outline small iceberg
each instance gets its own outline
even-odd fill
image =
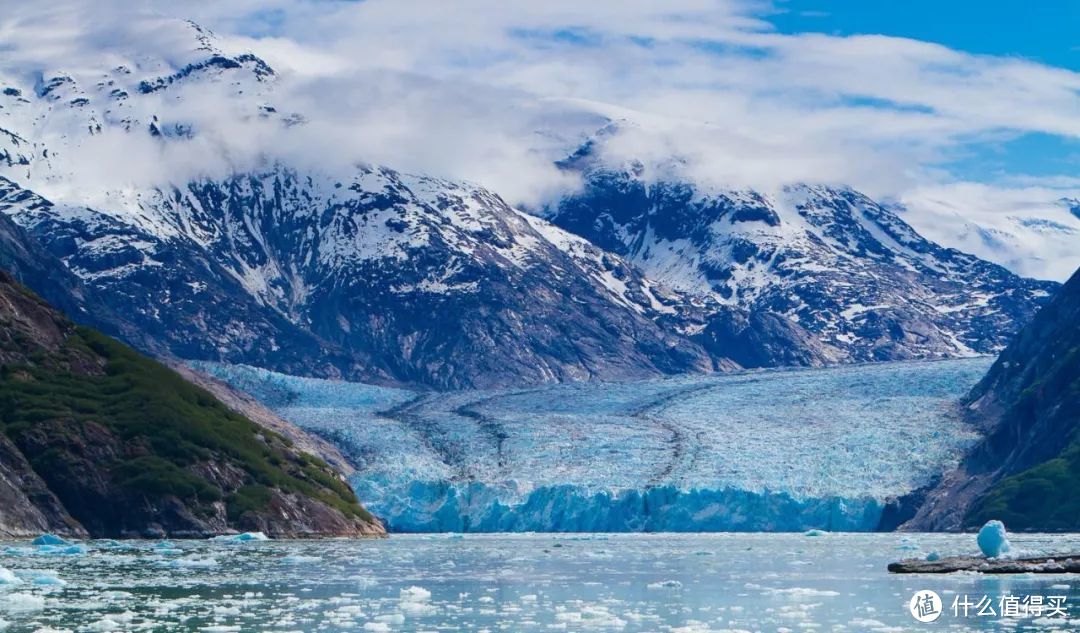
[[[262,532],[247,532],[233,535],[222,535],[213,537],[213,540],[227,542],[243,542],[266,541],[271,539]]]
[[[941,557],[939,553],[935,551],[931,551],[924,559],[929,562],[940,561]]]
[[[409,586],[411,587],[401,589],[399,592],[400,601],[405,602],[421,602],[429,600],[431,597],[431,592],[422,587],[414,586]]]
[[[984,525],[980,530],[977,537],[977,543],[984,556],[991,558],[997,558],[1009,553],[1011,550],[1011,545],[1007,537],[1005,526],[1001,521],[995,520],[991,520]]]
[[[54,534],[46,533],[37,537],[32,541],[31,545],[50,545],[55,546],[70,545],[70,542],[63,538]]]
[[[52,574],[43,574],[36,576],[33,580],[33,584],[43,586],[58,586],[67,585],[66,581]]]
[[[651,590],[668,589],[678,590],[682,588],[683,586],[681,582],[676,580],[665,580],[663,581],[655,582],[647,584],[647,588]]]
[[[21,580],[11,571],[0,566],[0,585],[13,585],[21,583]]]
[[[811,529],[804,532],[804,536],[811,537],[818,537],[827,535],[828,533],[827,531],[819,529]]]
[[[46,544],[37,546],[36,553],[42,555],[59,555],[64,556],[85,554],[88,550],[85,546],[80,544],[58,545],[50,545]]]

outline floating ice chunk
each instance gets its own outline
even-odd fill
[[[941,557],[939,553],[935,551],[933,551],[926,555],[925,561],[931,561],[931,562],[940,560]]]
[[[44,555],[79,555],[84,554],[88,551],[85,546],[80,544],[58,545],[52,545],[46,544],[37,546],[36,553]]]
[[[384,622],[394,624],[403,624],[405,620],[404,614],[399,613],[393,613],[391,614],[385,614],[377,616],[374,619],[379,622]]]
[[[417,602],[428,601],[431,597],[431,592],[421,587],[415,586],[411,586],[400,590],[399,595],[402,601]]]
[[[283,563],[292,564],[297,564],[316,563],[322,560],[319,556],[295,555],[288,555],[281,558]]]
[[[107,616],[102,619],[87,625],[83,630],[98,632],[105,632],[120,631],[124,625]]]
[[[163,566],[178,568],[189,568],[201,569],[217,567],[219,563],[215,558],[202,558],[190,557],[171,560]]]
[[[1001,521],[995,520],[991,520],[984,525],[980,530],[977,537],[977,542],[983,554],[988,557],[999,557],[1010,552],[1011,548],[1011,544],[1008,540],[1005,527]]]
[[[68,545],[71,543],[63,538],[53,534],[47,533],[39,536],[32,541],[32,545]]]
[[[33,583],[37,585],[56,586],[67,585],[66,581],[51,573],[46,574],[40,574],[33,579]]]
[[[381,622],[369,622],[364,625],[363,629],[367,631],[380,632],[387,632],[391,630],[390,626],[388,624]]]
[[[820,529],[811,529],[804,532],[804,535],[810,537],[815,537],[824,536],[828,534],[828,532]]]
[[[26,593],[12,593],[5,596],[2,604],[6,604],[8,611],[35,611],[43,609],[45,605],[45,600],[43,597]]]
[[[652,590],[661,589],[681,589],[683,586],[681,582],[676,580],[666,580],[647,584],[647,588]]]
[[[21,583],[21,580],[11,571],[0,566],[0,585],[12,585]]]
[[[268,536],[261,532],[246,532],[241,534],[229,535],[224,535],[216,536],[213,540],[228,542],[241,542],[264,541],[270,540]]]

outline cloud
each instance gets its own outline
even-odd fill
[[[1002,265],[1024,276],[1063,281],[1080,267],[1080,217],[1072,208],[1080,206],[1080,182],[999,186],[966,182],[921,185],[905,192],[901,199],[902,217],[929,239],[952,246]]]
[[[610,118],[636,122],[610,151],[610,159],[681,157],[691,178],[720,184],[769,187],[795,181],[845,182],[875,195],[902,198],[907,192],[955,183],[948,164],[968,152],[1031,132],[1080,139],[1080,74],[1015,58],[973,55],[931,43],[879,35],[779,34],[765,19],[775,7],[749,0],[552,0],[542,3],[508,3],[496,0],[362,0],[286,0],[176,3],[150,0],[137,3],[102,0],[94,2],[54,2],[45,7],[8,6],[0,19],[0,66],[8,70],[86,64],[85,70],[151,51],[174,64],[187,60],[186,42],[132,25],[135,14],[190,18],[215,30],[225,46],[256,52],[281,72],[271,99],[279,109],[304,113],[310,123],[285,134],[273,133],[229,104],[228,95],[200,95],[160,106],[175,117],[197,120],[210,143],[228,147],[217,156],[240,162],[272,150],[331,169],[363,160],[486,184],[516,202],[533,202],[571,185],[550,164]],[[1024,173],[1001,177],[1021,181]],[[202,156],[211,150],[192,144]]]

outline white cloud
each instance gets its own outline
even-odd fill
[[[760,19],[768,5],[748,0],[612,0],[509,3],[497,0],[367,0],[363,1],[287,0],[177,3],[145,0],[135,9],[120,0],[52,2],[46,7],[0,0],[0,70],[80,66],[87,74],[120,58],[152,51],[173,63],[185,61],[186,43],[129,24],[134,12],[189,18],[215,29],[232,48],[254,50],[282,73],[272,101],[281,109],[303,112],[311,123],[284,135],[271,134],[256,122],[228,119],[228,100],[209,96],[161,106],[200,123],[210,142],[230,147],[216,154],[240,162],[267,150],[288,153],[293,159],[337,167],[360,160],[484,183],[515,201],[531,202],[569,185],[550,160],[573,146],[609,116],[640,122],[611,151],[634,157],[683,157],[693,177],[723,184],[768,187],[792,181],[845,182],[875,195],[919,200],[925,191],[951,187],[950,204],[984,204],[977,188],[958,186],[942,166],[976,144],[1033,132],[1080,139],[1080,74],[1019,59],[972,55],[935,44],[878,35],[846,37],[780,34]],[[1011,174],[992,191],[1022,184],[1024,174]],[[142,165],[152,159],[139,151],[119,153]],[[1050,188],[1025,187],[1025,195],[1057,195]],[[211,149],[192,144],[204,158]]]
[[[907,211],[901,215],[926,237],[1003,265],[1022,275],[1046,279],[1064,280],[1080,267],[1080,218],[1070,208],[1075,205],[1080,209],[1080,182],[1065,188],[1042,186],[1005,187],[962,182],[946,184],[918,186],[904,193],[900,202]]]

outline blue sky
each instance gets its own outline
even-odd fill
[[[794,34],[810,32],[841,36],[879,34],[910,38],[944,45],[950,48],[976,54],[1020,58],[1080,72],[1080,0],[1039,0],[1028,2],[1000,0],[779,0],[774,11],[767,12],[766,17],[780,32]],[[1010,135],[1003,140],[972,143],[962,149],[960,158],[944,162],[943,166],[959,178],[990,183],[1017,176],[1043,177],[1069,173],[1080,174],[1080,139],[1040,133]]]
[[[1080,71],[1080,3],[1075,0],[1036,0],[1024,2],[1000,0],[778,0],[777,10],[766,17],[781,31],[786,33],[817,32],[834,35],[883,34],[929,41],[971,53],[1021,57],[1047,64]]]

